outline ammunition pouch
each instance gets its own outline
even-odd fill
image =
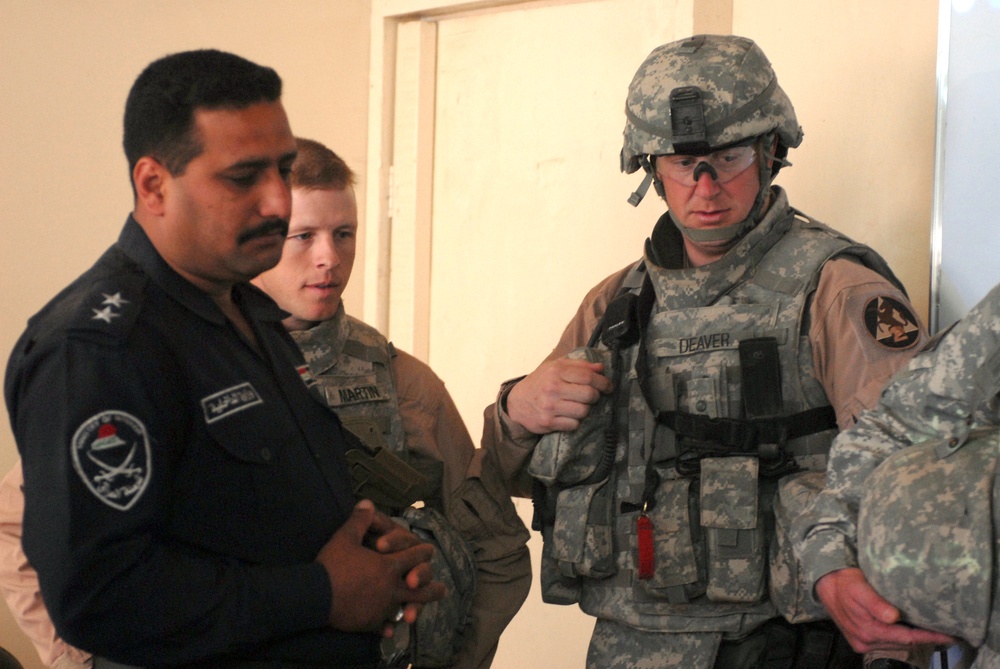
[[[606,479],[600,482],[560,489],[546,487],[536,482],[535,500],[536,512],[532,527],[542,533],[543,547],[541,562],[541,585],[543,602],[566,605],[579,602],[581,578],[603,579],[615,574],[613,532],[614,528],[614,515],[611,482]]]
[[[655,570],[649,579],[633,579],[633,590],[640,610],[654,612],[660,604],[682,605],[703,597],[712,602],[754,604],[763,600],[766,593],[766,550],[769,527],[764,520],[769,512],[766,491],[758,477],[758,461],[752,457],[704,458],[699,478],[668,478],[660,481],[655,494],[655,505],[646,510],[656,535],[654,560]]]
[[[700,521],[706,537],[708,562],[708,581],[706,594],[710,601],[752,603],[762,599],[766,589],[766,540],[758,478],[758,459],[753,457],[706,458],[701,462]]]
[[[600,482],[563,489],[557,493],[556,514],[553,527],[553,548],[551,554],[563,576],[570,577],[582,576],[597,579],[604,578],[614,573],[614,562],[612,548],[613,514],[611,494],[607,480]],[[585,524],[579,521],[585,517]]]
[[[571,605],[580,602],[582,582],[579,576],[565,576],[559,568],[558,561],[553,555],[553,525],[545,525],[540,528],[543,541],[543,546],[540,564],[540,582],[542,599],[546,603],[560,605]]]
[[[641,602],[657,602],[666,601],[672,604],[683,604],[705,594],[707,577],[706,558],[698,518],[697,496],[698,482],[687,478],[674,478],[660,481],[655,494],[656,504],[647,511],[658,539],[654,544],[654,573],[650,579],[635,579],[633,583],[636,599]]]

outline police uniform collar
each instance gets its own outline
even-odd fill
[[[121,232],[117,245],[130,259],[136,263],[149,278],[175,300],[209,322],[221,325],[225,324],[227,318],[209,296],[185,279],[166,263],[140,225],[130,214]],[[252,320],[265,321],[279,321],[288,316],[269,296],[250,284],[236,284],[233,289],[235,300]]]

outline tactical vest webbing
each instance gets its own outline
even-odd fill
[[[306,360],[317,386],[346,428],[352,431],[371,449],[385,448],[425,476],[423,482],[408,490],[425,505],[398,510],[397,520],[436,549],[430,563],[435,579],[449,586],[449,597],[426,605],[417,623],[407,627],[408,635],[398,629],[392,641],[386,640],[382,647],[386,666],[449,666],[453,664],[460,649],[467,643],[473,621],[472,610],[477,580],[474,549],[443,512],[442,492],[443,464],[407,451],[392,362],[395,352],[391,344],[374,328],[347,315],[342,304],[334,317],[309,330],[292,333]],[[354,469],[352,465],[352,482],[358,487]]]
[[[645,630],[742,632],[776,615],[767,595],[766,558],[773,527],[772,501],[778,475],[793,468],[822,471],[835,429],[829,402],[815,375],[807,323],[809,302],[824,264],[834,257],[851,256],[891,279],[891,273],[876,253],[793,211],[753,230],[722,259],[702,268],[664,269],[647,260],[640,263],[625,281],[625,290],[638,295],[645,282],[653,296],[641,337],[615,354],[597,337],[576,355],[606,362],[622,391],[600,401],[576,433],[547,435],[537,446],[529,471],[549,487],[546,514],[552,522],[541,529],[546,543],[541,584],[550,602],[578,602],[585,612]],[[746,358],[760,350],[777,358],[777,369],[763,370],[781,390],[762,401],[744,392],[747,361],[740,363],[741,341]],[[642,516],[651,521],[653,542],[645,544],[645,566],[637,563],[646,534],[636,526]],[[770,455],[784,453],[786,459],[773,471]],[[612,448],[602,436],[609,425],[615,436]],[[755,348],[745,342],[767,342]],[[639,578],[640,568],[652,571]]]
[[[404,434],[391,363],[395,352],[385,338],[374,328],[346,314],[341,307],[337,315],[309,330],[292,332],[296,342],[302,350],[319,390],[344,424],[370,446],[384,446],[405,459]]]

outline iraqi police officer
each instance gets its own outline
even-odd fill
[[[802,539],[796,547],[807,570],[805,579],[854,645],[864,648],[897,648],[919,643],[949,644],[951,634],[979,648],[975,667],[1000,667],[1000,619],[995,612],[996,556],[997,473],[1000,421],[1000,288],[996,286],[958,323],[941,335],[892,380],[875,408],[862,414],[854,427],[838,436],[831,450],[826,488],[794,525],[794,534]]]
[[[391,345],[377,330],[346,313],[341,297],[351,277],[359,222],[354,186],[356,176],[342,158],[318,141],[296,138],[297,153],[290,176],[292,212],[280,262],[252,280],[289,313],[283,322],[305,357],[312,382],[343,423],[368,446],[347,451],[356,496],[370,498],[397,516],[413,499],[423,502],[423,509],[406,511],[407,524],[427,530],[437,549],[432,562],[437,577],[449,586],[449,596],[427,607],[410,634],[402,622],[387,649],[410,654],[415,666],[485,669],[492,663],[500,636],[527,596],[531,575],[526,530],[488,452],[476,448],[443,381],[424,363]],[[21,551],[22,474],[19,462],[0,482],[0,587],[17,621],[47,665],[65,669],[90,666],[90,654],[68,645],[55,633],[38,590],[37,576]]]
[[[652,183],[668,207],[646,242],[642,258],[591,288],[551,354],[532,374],[503,384],[496,404],[487,409],[487,438],[519,491],[536,496],[536,525],[543,533],[542,590],[546,601],[576,605],[597,619],[588,654],[588,667],[679,666],[696,668],[792,667],[798,653],[822,667],[856,666],[860,661],[828,620],[791,626],[773,601],[796,579],[768,577],[778,483],[825,469],[827,449],[838,430],[850,426],[862,408],[874,404],[883,385],[918,349],[925,336],[904,291],[884,261],[873,251],[794,209],[773,179],[803,138],[795,112],[764,53],[752,40],[736,36],[699,35],[657,47],[639,67],[628,89],[621,169],[645,175],[631,202],[637,203]]]
[[[149,64],[134,82],[125,107],[124,144],[134,191],[133,208],[118,239],[93,266],[32,318],[9,359],[4,396],[24,470],[24,552],[38,573],[41,591],[58,635],[95,655],[94,666],[221,667],[376,667],[381,636],[396,617],[415,623],[423,605],[443,597],[444,585],[432,580],[432,547],[353,495],[345,453],[357,442],[309,385],[301,353],[281,324],[285,312],[247,281],[279,262],[291,207],[289,177],[297,149],[281,100],[281,79],[273,70],[216,49],[171,54]]]

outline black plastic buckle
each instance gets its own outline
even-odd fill
[[[710,148],[707,138],[702,91],[694,86],[676,87],[670,94],[670,108],[671,128],[674,153],[688,155],[704,155],[710,152]]]

